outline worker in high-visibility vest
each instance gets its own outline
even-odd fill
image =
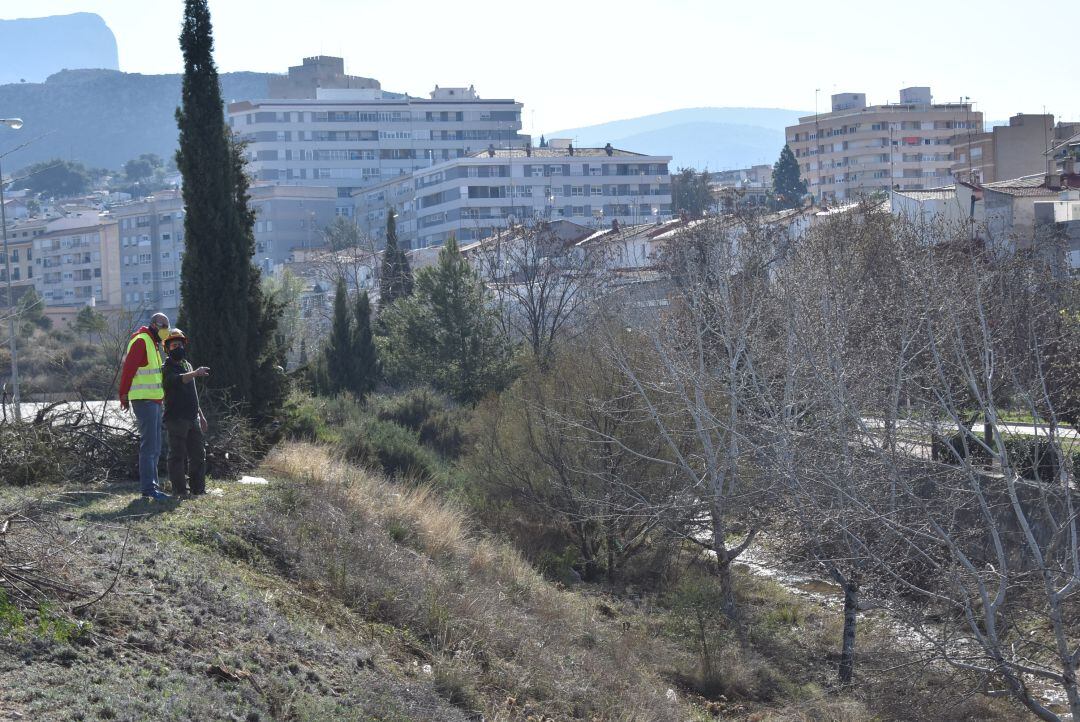
[[[126,410],[130,408],[134,413],[140,437],[139,456],[139,472],[142,497],[164,501],[172,497],[162,491],[158,483],[157,469],[161,448],[162,424],[162,402],[164,395],[162,380],[162,359],[161,344],[169,336],[170,322],[166,315],[156,312],[151,318],[149,324],[138,329],[129,341],[122,369],[119,390],[121,407]]]

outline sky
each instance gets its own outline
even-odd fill
[[[553,0],[529,4],[498,0],[210,0],[219,70],[282,72],[305,56],[324,54],[345,57],[346,72],[378,79],[384,89],[425,96],[434,86],[474,86],[483,98],[515,98],[524,103],[523,130],[536,134],[686,107],[772,107],[827,111],[832,92],[867,92],[869,103],[896,102],[901,86],[930,85],[937,102],[969,96],[988,122],[1019,113],[1053,112],[1060,119],[1080,120],[1080,75],[1075,28],[1080,27],[1080,0],[983,0],[973,3],[910,0],[888,3],[842,0],[821,4],[802,0]],[[178,40],[183,0],[0,0],[0,18],[35,17],[84,11],[101,15],[117,37],[121,71],[148,73],[181,72]]]

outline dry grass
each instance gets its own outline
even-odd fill
[[[615,720],[687,720],[689,711],[665,698],[669,685],[655,672],[682,652],[665,640],[654,638],[600,615],[586,597],[559,590],[546,582],[512,548],[476,534],[462,513],[424,487],[404,488],[338,460],[326,448],[293,443],[276,450],[263,464],[268,474],[282,479],[271,491],[278,499],[254,520],[255,541],[266,549],[268,542],[290,573],[321,587],[373,621],[405,629],[416,638],[421,651],[459,704],[477,706],[491,719],[526,719],[529,714],[563,718]],[[454,681],[470,676],[473,686],[463,691]]]

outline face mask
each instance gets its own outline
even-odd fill
[[[169,330],[166,326],[162,328],[158,328],[157,333],[158,338],[162,341],[164,341],[168,338],[169,334]]]
[[[182,346],[171,349],[168,353],[170,359],[176,362],[182,361],[186,355],[186,348]]]

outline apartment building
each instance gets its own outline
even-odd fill
[[[117,307],[121,304],[120,247],[118,223],[107,216],[94,213],[84,213],[49,221],[46,230],[33,239],[34,286],[43,299],[47,309],[62,313],[66,308],[74,312],[86,305]]]
[[[180,302],[179,287],[184,235],[184,205],[180,191],[162,191],[152,196],[135,202],[113,207],[108,215],[118,226],[122,304],[125,310],[136,313],[159,310],[174,318]]]
[[[616,221],[623,225],[666,220],[672,216],[670,156],[647,155],[613,148],[574,148],[569,141],[555,139],[546,148],[495,148],[445,162],[379,185],[357,194],[357,224],[375,239],[383,239],[387,209],[393,206],[398,213],[398,239],[414,248],[440,246],[453,234],[461,243],[484,238],[513,223],[564,220],[605,227]]]
[[[256,214],[254,232],[256,244],[255,260],[264,270],[269,271],[276,266],[293,260],[294,253],[301,249],[314,249],[325,245],[324,229],[334,221],[337,205],[337,193],[334,188],[323,186],[288,186],[263,184],[251,187],[249,204]]]
[[[888,189],[915,190],[945,185],[951,182],[954,162],[952,142],[960,130],[983,131],[982,113],[974,110],[969,102],[934,103],[929,87],[913,87],[900,90],[900,103],[869,106],[864,93],[844,93],[832,95],[831,112],[801,117],[798,124],[786,128],[786,141],[796,156],[809,191],[820,202],[834,202]]]
[[[435,88],[428,98],[403,97],[374,88],[315,88],[315,98],[276,98],[231,103],[228,107],[228,121],[233,130],[248,142],[248,168],[258,182],[287,185],[326,186],[337,189],[339,214],[352,213],[352,192],[447,160],[463,157],[493,144],[500,147],[521,147],[528,139],[520,134],[522,104],[512,99],[482,99],[474,88]]]
[[[1061,124],[1055,127],[1053,114],[1017,114],[1009,119],[1008,124],[994,127],[984,132],[965,131],[957,134],[953,141],[954,162],[952,168],[953,176],[958,180],[970,183],[989,183],[1047,171],[1045,153],[1057,138],[1073,133],[1073,124]]]
[[[7,230],[7,248],[11,255],[9,267],[7,255],[0,246],[0,283],[4,284],[0,291],[3,291],[6,306],[6,288],[8,269],[11,269],[12,297],[17,300],[22,292],[15,287],[33,287],[34,275],[33,252],[33,240],[47,231],[47,222],[43,219],[28,219],[14,223],[9,223]]]
[[[773,166],[768,164],[761,164],[741,169],[736,169],[714,172],[709,174],[710,184],[717,188],[771,188]]]

